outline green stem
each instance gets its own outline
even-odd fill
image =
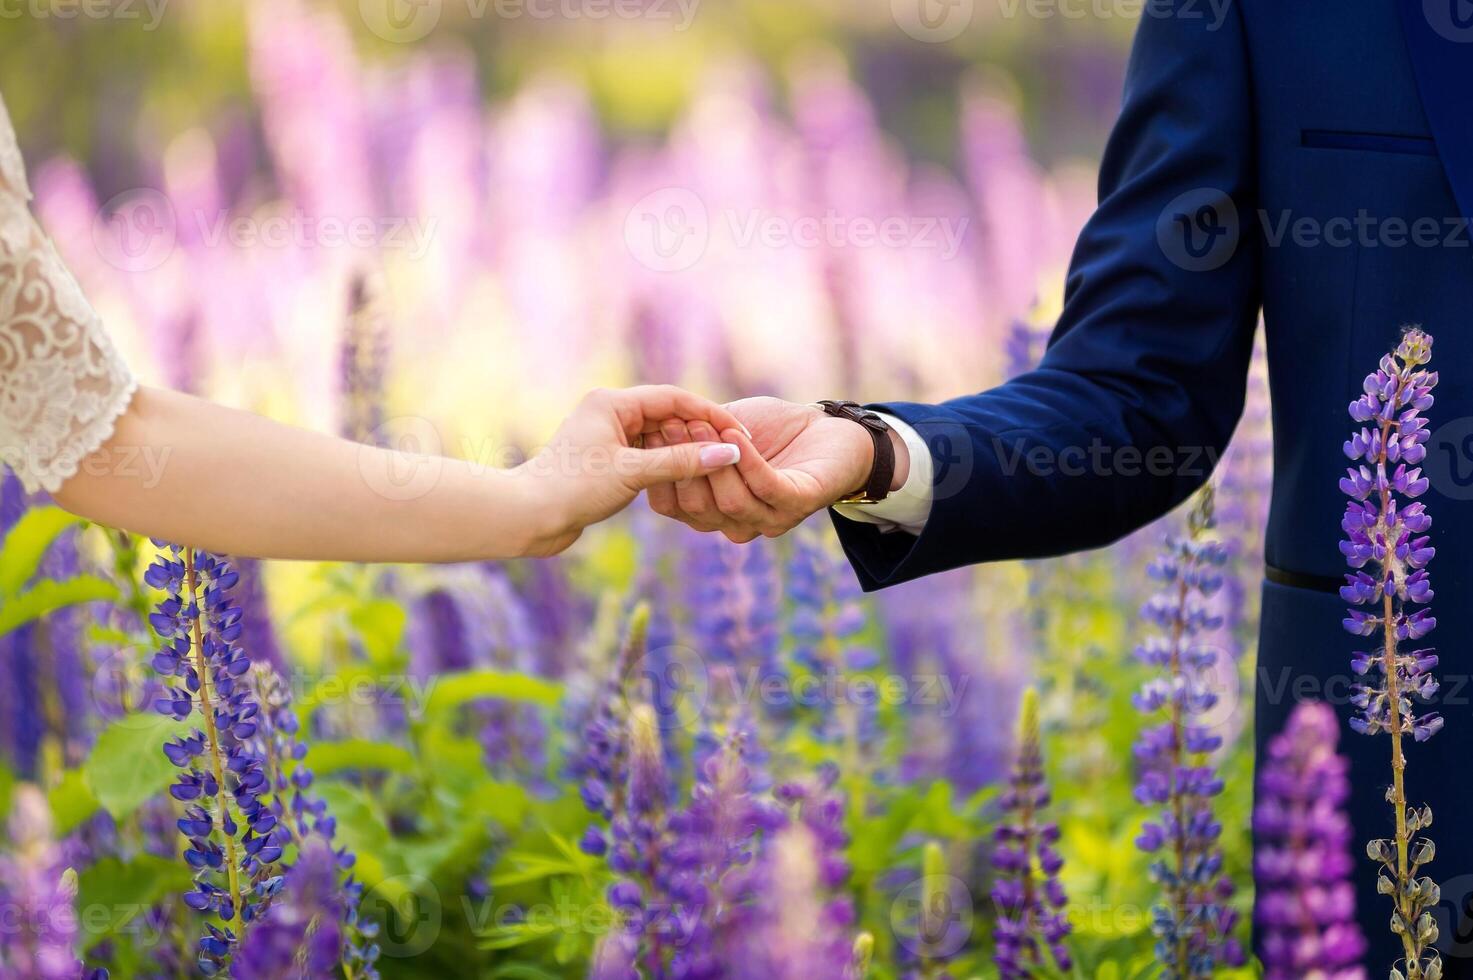
[[[1408,864],[1409,837],[1406,820],[1406,802],[1404,786],[1405,759],[1403,749],[1404,722],[1400,708],[1399,676],[1397,665],[1397,641],[1395,631],[1395,607],[1393,593],[1384,589],[1385,570],[1383,566],[1383,669],[1386,677],[1390,736],[1392,741],[1393,804],[1395,811],[1395,840],[1397,853],[1395,905],[1405,927],[1401,935],[1410,980],[1419,980],[1422,974],[1419,951],[1413,935],[1414,923],[1406,896],[1410,879]],[[1386,483],[1386,446],[1394,423],[1388,420],[1380,424],[1381,448],[1377,461],[1377,475],[1382,487],[1380,491],[1380,514],[1377,530],[1387,541],[1388,554],[1385,561],[1394,561],[1388,526],[1391,504],[1390,490]]]

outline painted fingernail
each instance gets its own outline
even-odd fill
[[[700,464],[704,467],[721,467],[736,464],[740,458],[740,448],[736,445],[723,443],[703,447],[699,453]]]

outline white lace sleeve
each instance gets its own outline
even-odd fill
[[[110,438],[115,422],[131,400],[136,383],[114,348],[99,319],[53,247],[31,215],[28,206],[30,196],[20,153],[4,104],[0,100],[0,459],[14,470],[27,490],[54,492],[76,472],[82,460]]]

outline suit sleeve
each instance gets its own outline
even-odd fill
[[[1039,367],[992,390],[934,405],[895,403],[871,406],[905,420],[926,440],[933,462],[933,505],[922,534],[883,534],[873,526],[836,518],[835,527],[864,587],[871,590],[963,565],[1002,559],[1045,557],[1106,544],[1162,515],[1205,482],[1240,418],[1260,295],[1258,242],[1251,219],[1256,206],[1255,137],[1241,4],[1231,2],[1220,19],[1194,0],[1147,4],[1129,63],[1122,112],[1109,140],[1101,169],[1099,204],[1076,244],[1066,285],[1064,309]]]

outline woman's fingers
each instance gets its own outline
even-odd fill
[[[629,473],[628,484],[635,489],[644,489],[662,485],[668,486],[679,481],[688,481],[721,471],[730,471],[740,455],[738,446],[711,441],[641,449],[624,449],[622,465]]]
[[[678,520],[683,519],[678,504],[674,483],[671,481],[652,485],[647,488],[647,496],[649,505],[654,512],[663,516]],[[644,434],[643,445],[647,450],[663,449],[667,445],[662,435],[658,432]]]
[[[705,421],[711,423],[714,432],[733,427],[746,432],[741,422],[725,407],[693,393],[671,385],[645,385],[625,389],[597,392],[598,396],[608,398],[627,438],[659,431],[662,422],[672,419]]]

